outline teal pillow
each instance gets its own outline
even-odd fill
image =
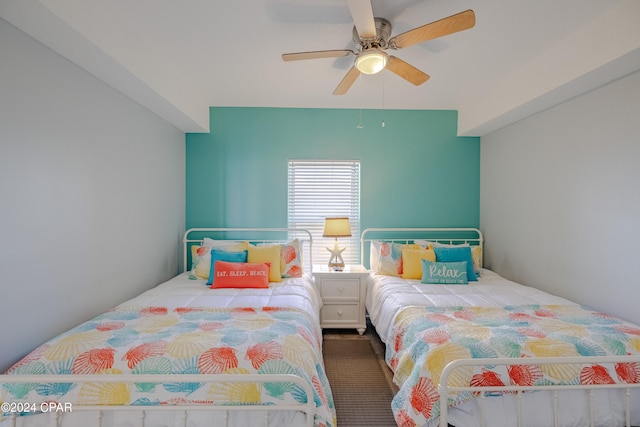
[[[210,286],[213,282],[215,275],[214,276],[215,268],[215,261],[239,262],[243,263],[247,262],[248,252],[247,250],[239,251],[227,251],[223,250],[213,249],[211,252],[211,264],[209,278],[207,282],[207,286]]]
[[[468,284],[467,275],[467,267],[468,263],[466,261],[458,262],[433,262],[423,259],[422,260],[422,278],[421,282],[427,284]]]
[[[467,262],[467,277],[468,281],[477,281],[477,277],[475,273],[471,249],[469,246],[462,246],[458,247],[434,247],[433,249],[436,255],[436,262],[460,262],[464,261]]]

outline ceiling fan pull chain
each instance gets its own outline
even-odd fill
[[[357,126],[358,129],[362,129],[363,128],[362,119],[362,89],[361,91],[362,84],[361,82],[362,78],[360,74],[358,78],[358,83],[360,95],[360,99],[359,118],[359,123]]]
[[[385,122],[384,118],[385,114],[385,71],[383,68],[382,75],[382,116],[381,127],[384,128],[385,126]]]

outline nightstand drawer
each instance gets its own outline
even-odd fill
[[[321,323],[325,324],[338,323],[359,323],[359,304],[327,304],[325,303],[321,310]]]
[[[347,299],[358,301],[360,297],[360,279],[332,279],[330,280],[323,280],[321,288],[321,295],[323,299],[338,299],[342,300]]]

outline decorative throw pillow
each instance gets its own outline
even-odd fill
[[[467,281],[477,281],[477,277],[475,273],[471,252],[471,248],[468,246],[457,246],[453,247],[434,247],[437,262],[460,262],[464,261],[467,262]]]
[[[217,240],[208,238],[204,238],[201,245],[195,245],[191,246],[192,264],[191,272],[189,278],[192,279],[203,279],[208,280],[209,278],[211,267],[211,261],[210,252],[212,248],[223,249],[229,251],[241,251],[247,249],[248,243],[244,242]]]
[[[192,266],[190,271],[189,279],[195,280],[196,279],[203,279],[208,280],[211,266],[211,259],[210,255],[211,247],[202,245],[200,246],[193,245],[191,248],[191,252]]]
[[[250,263],[263,263],[267,262],[270,263],[269,276],[269,281],[274,282],[281,282],[282,278],[280,266],[281,262],[281,245],[277,244],[278,245],[263,245],[259,246],[251,245],[248,246],[248,256],[247,261]]]
[[[269,284],[269,263],[244,263],[220,261],[215,261],[213,284],[211,286],[212,289],[226,288],[268,288]]]
[[[455,244],[447,244],[434,241],[424,240],[415,240],[414,244],[415,243],[420,245],[425,248],[444,247],[469,247],[471,248],[474,270],[477,276],[479,276],[481,271],[482,259],[482,247],[477,245],[476,246],[472,246],[467,243]]]
[[[434,262],[423,259],[421,260],[423,273],[421,282],[427,284],[468,284],[467,273],[467,261],[457,262]]]
[[[296,238],[282,245],[281,252],[281,260],[280,264],[282,278],[287,278],[302,277],[303,272],[301,255],[300,252],[300,248],[299,239]]]
[[[402,276],[405,279],[416,279],[420,280],[423,277],[421,260],[424,259],[434,262],[436,261],[436,257],[435,252],[431,249],[403,249],[402,254],[403,269]]]
[[[420,246],[413,244],[402,244],[387,242],[382,242],[380,246],[380,252],[377,273],[382,275],[395,276],[401,276],[403,271],[402,258],[402,251],[405,249],[421,249]]]
[[[482,259],[482,247],[480,246],[472,246],[471,249],[474,271],[478,277],[479,276],[480,276],[481,271]]]
[[[230,262],[243,263],[247,262],[248,254],[248,250],[238,251],[229,251],[218,249],[212,249],[210,253],[211,253],[211,267],[208,281],[206,285],[211,285],[214,279],[215,275],[215,269],[216,261],[225,261]]]

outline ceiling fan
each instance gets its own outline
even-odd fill
[[[383,18],[374,17],[371,0],[348,0],[349,9],[354,23],[353,38],[356,45],[355,50],[345,49],[290,53],[286,53],[281,56],[284,61],[290,61],[311,59],[344,57],[352,55],[356,56],[354,64],[334,91],[333,95],[340,95],[345,94],[357,79],[361,73],[374,74],[385,68],[417,86],[429,80],[429,75],[398,58],[387,53],[388,48],[396,50],[471,28],[475,25],[475,14],[471,9],[416,28],[390,38],[391,32],[391,23]]]

